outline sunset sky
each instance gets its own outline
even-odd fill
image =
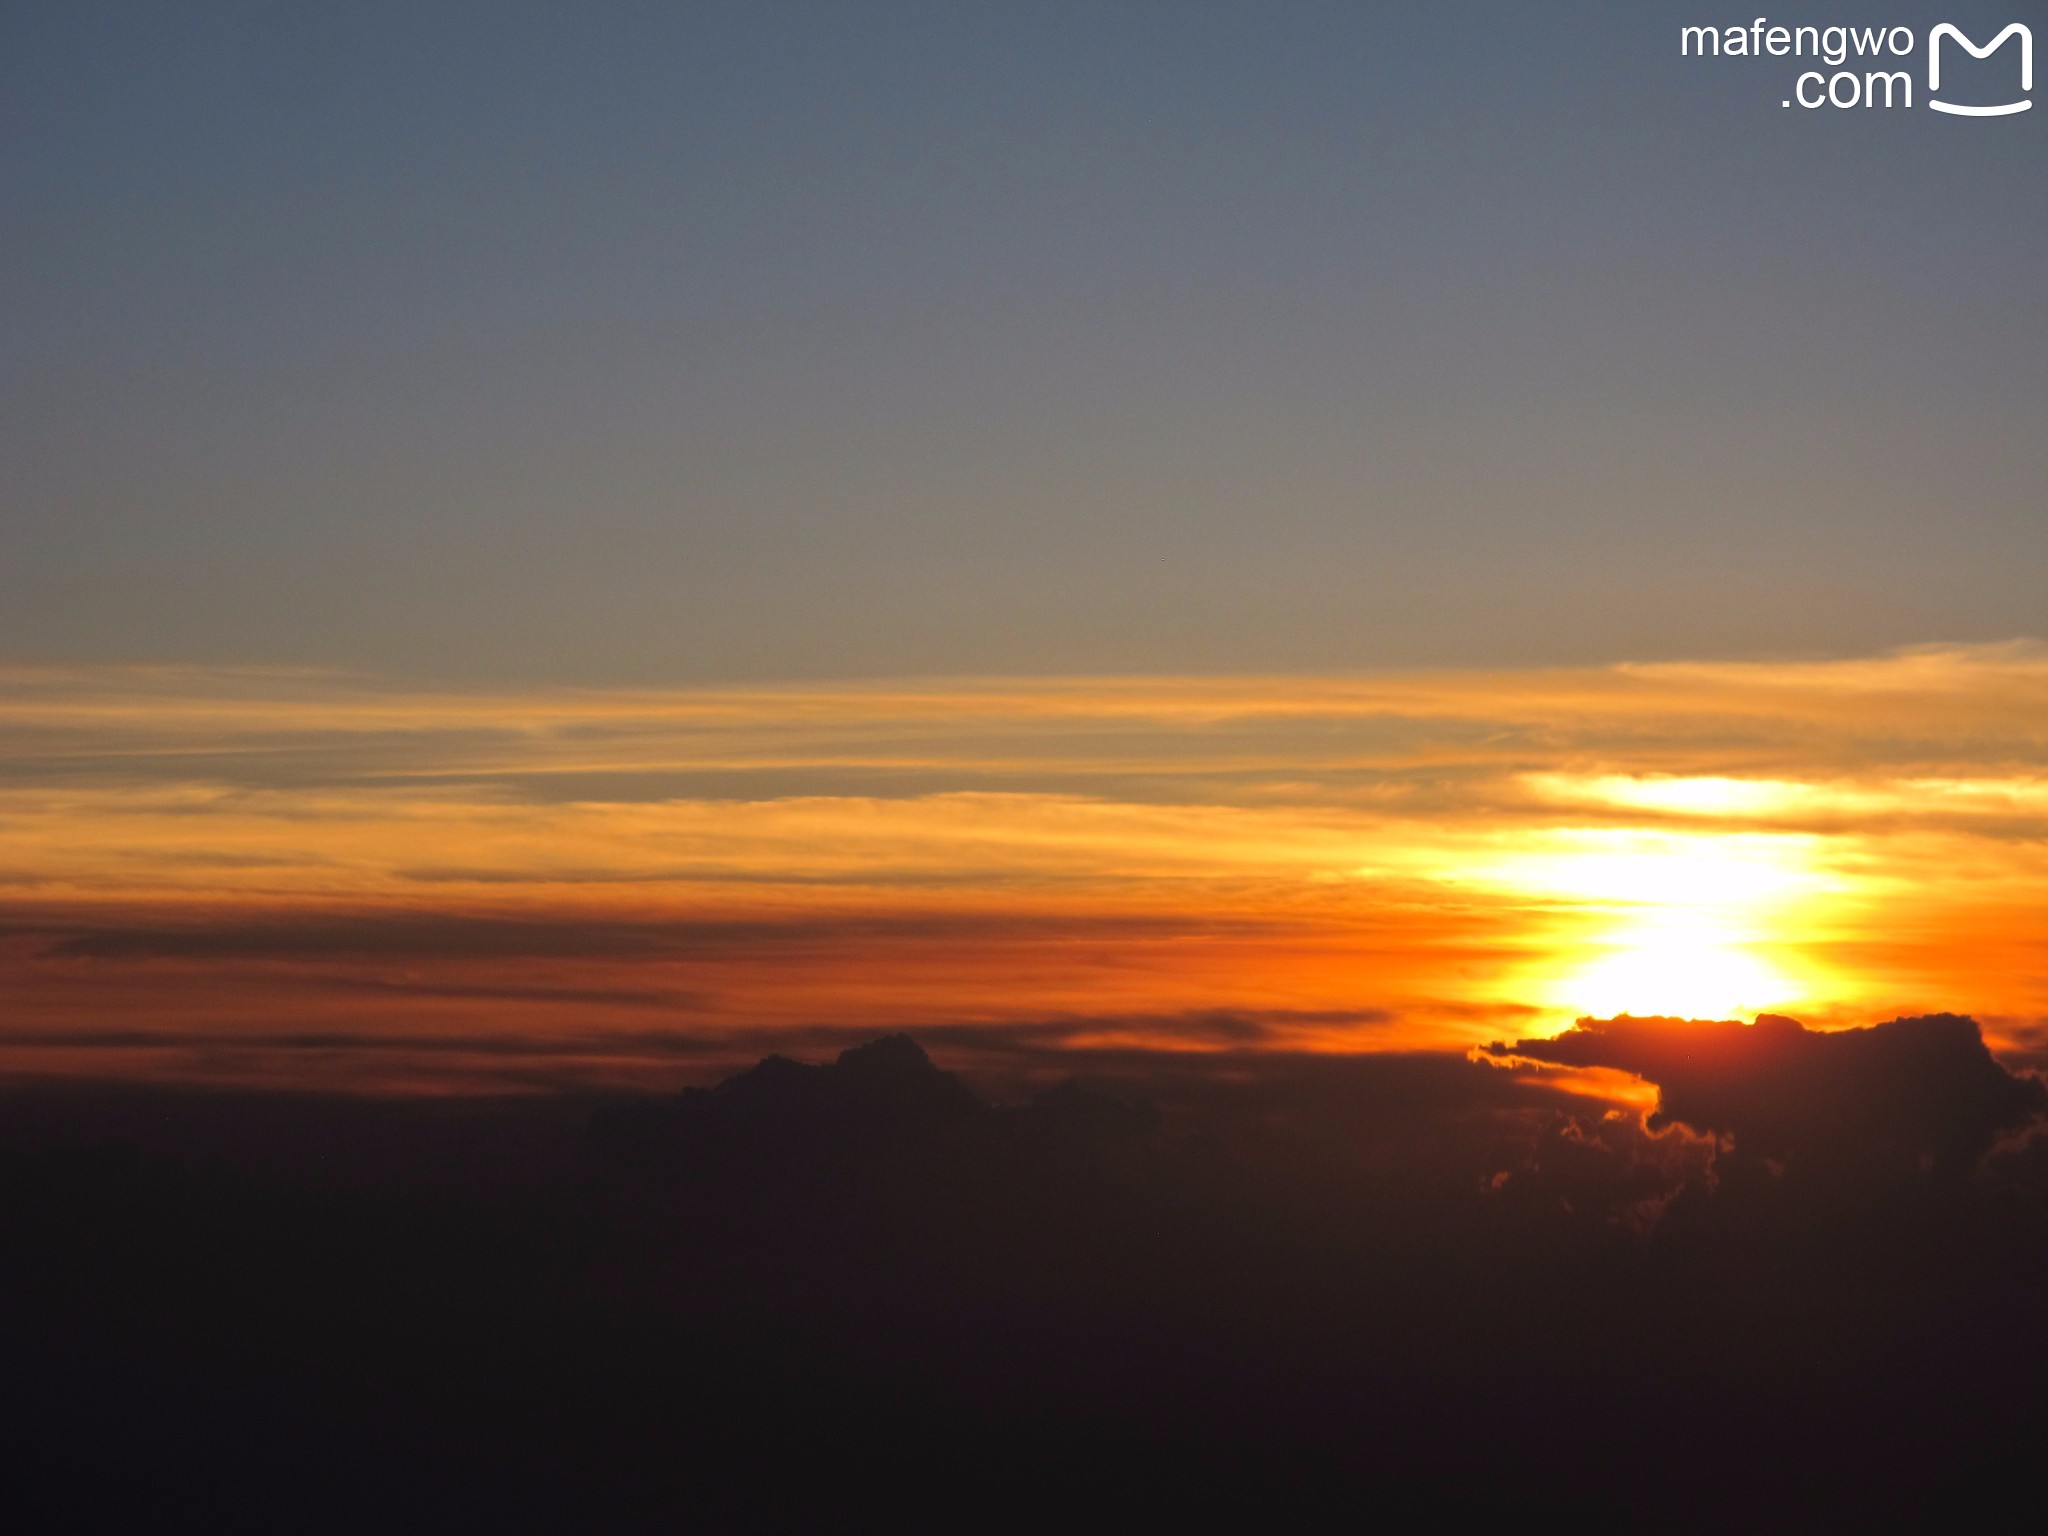
[[[1780,1009],[1823,1024],[1946,1009],[1974,1011],[2001,1046],[2039,1052],[2047,1013],[2048,649],[2017,644],[1906,652],[1874,660],[1223,678],[1026,679],[661,690],[417,691],[312,671],[141,668],[17,669],[0,686],[11,768],[0,802],[6,848],[3,1057],[15,1070],[129,1070],[213,1079],[445,1086],[670,1080],[750,1051],[911,1025],[964,1051],[1057,1052],[1077,1047],[1458,1049],[1622,1011],[1713,1017]]]
[[[2048,1064],[2048,117],[1786,109],[1787,60],[1678,57],[1680,23],[1749,24],[1693,5],[789,5],[8,7],[0,38],[0,1073],[434,1092],[695,1081],[734,1062],[910,1028],[944,1061],[1024,1064],[1092,1048],[1463,1050],[1621,1012],[1858,1023],[1944,1010],[1973,1014],[2008,1061]],[[2018,16],[2048,42],[2048,8],[2005,0],[1884,16],[1987,36]]]

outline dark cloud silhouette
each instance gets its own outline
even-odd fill
[[[1661,1099],[1652,1124],[1673,1121],[1733,1137],[1731,1150],[1747,1157],[1804,1162],[1883,1162],[1950,1175],[1969,1170],[1999,1137],[2048,1111],[2048,1084],[2007,1071],[1987,1051],[1975,1020],[1941,1014],[1894,1020],[1865,1028],[1818,1033],[1789,1018],[1763,1014],[1751,1026],[1736,1022],[1627,1017],[1583,1021],[1559,1037],[1492,1046],[1494,1054],[1576,1066],[1609,1067],[1633,1073],[1657,1085]]]
[[[1334,1506],[1394,1521],[1521,1518],[1690,1530],[1855,1528],[1979,1519],[1996,1498],[2031,1500],[2048,1367],[2037,1311],[2048,1286],[2048,1141],[2027,1125],[2039,1088],[1990,1062],[1966,1021],[1912,1021],[1846,1036],[1618,1019],[1491,1061],[1438,1053],[1333,1058],[1249,1048],[1092,1054],[1086,1081],[1046,1076],[1061,1058],[1024,1054],[1021,1076],[963,1079],[904,1036],[759,1062],[717,1084],[669,1094],[408,1102],[52,1085],[0,1095],[0,1408],[18,1504],[61,1495],[76,1524],[131,1523],[160,1508],[197,1511],[211,1529],[359,1529],[370,1520],[502,1529],[903,1530],[1042,1526],[1056,1520],[1305,1522]],[[1913,1165],[1850,1200],[1805,1165],[1857,1167],[1883,1110]],[[1560,1070],[1596,1061],[1659,1076],[1667,1103],[1653,1124]]]

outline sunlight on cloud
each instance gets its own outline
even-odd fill
[[[1618,775],[1583,777],[1551,773],[1526,775],[1525,782],[1539,797],[1568,804],[1594,804],[1712,818],[1763,816],[1809,806],[1824,796],[1812,786],[1778,780],[1754,780],[1723,777],[1683,777],[1640,778]]]
[[[1779,1008],[1848,1021],[1870,1011],[1963,1007],[2020,1036],[2048,1017],[2042,891],[2048,871],[2048,659],[2023,647],[1840,663],[1304,678],[964,680],[778,689],[439,695],[314,674],[118,668],[0,672],[0,1004],[27,1041],[0,1051],[25,1071],[89,1023],[120,1032],[234,1031],[283,1017],[332,1029],[483,1039],[513,1026],[563,1054],[593,1030],[636,1039],[654,1016],[679,1038],[801,1027],[981,1027],[1058,1018],[1072,1040],[1341,1049],[1461,1045],[1622,1011],[1723,1016]],[[191,1071],[226,1071],[218,1044]]]
[[[1469,876],[1526,899],[1568,906],[1579,919],[1575,936],[1559,943],[1518,986],[1568,1014],[1658,1013],[1709,1018],[1793,1006],[1807,997],[1807,987],[1788,973],[1802,920],[1845,887],[1844,880],[1818,867],[1819,840],[1808,836],[1695,833],[1603,828],[1554,831],[1533,835],[1531,849],[1473,870]]]
[[[1531,849],[1472,871],[1470,877],[1530,893],[1591,901],[1670,907],[1753,910],[1827,890],[1833,883],[1812,865],[1817,839],[1801,836],[1734,833],[1688,833],[1602,828],[1543,832],[1530,837]]]

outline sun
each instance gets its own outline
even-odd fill
[[[1558,979],[1548,1001],[1576,1015],[1607,1017],[1623,1013],[1701,1018],[1726,1018],[1791,1006],[1799,998],[1800,985],[1750,944],[1730,935],[1709,916],[1665,911],[1616,930],[1589,946],[1593,953]]]
[[[1829,883],[1813,866],[1804,838],[1769,834],[1683,833],[1634,829],[1575,829],[1551,834],[1543,845],[1496,865],[1490,874],[1561,914],[1563,933],[1542,959],[1540,974],[1524,980],[1541,1004],[1573,1017],[1625,1014],[1723,1018],[1796,1006],[1807,991],[1788,959],[1787,933]]]

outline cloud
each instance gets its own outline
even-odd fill
[[[1636,1074],[1657,1085],[1661,1102],[1651,1124],[1681,1122],[1702,1131],[1729,1134],[1739,1156],[1802,1165],[1877,1162],[1953,1174],[1972,1168],[1999,1137],[2048,1112],[2048,1085],[2004,1069],[1986,1049],[1976,1021],[1950,1013],[1897,1019],[1865,1028],[1816,1033],[1792,1019],[1764,1014],[1753,1023],[1627,1017],[1584,1021],[1560,1036],[1493,1046],[1493,1054],[1568,1065],[1608,1067]]]
[[[710,1039],[752,1029],[1022,1027],[1057,1019],[1104,1021],[1094,1046],[1119,1050],[1154,1018],[1164,1039],[1227,1048],[1467,1046],[1593,1011],[1791,1008],[1829,1021],[1878,1017],[1939,998],[2015,1035],[2048,1019],[2048,987],[2035,963],[2048,861],[2048,652],[2016,644],[1826,662],[1273,677],[960,679],[800,687],[446,692],[310,672],[149,667],[0,670],[1,1007],[27,1027],[188,1029],[207,1036],[284,1018],[312,1029],[467,1030],[502,995],[506,1030],[536,1037],[625,1024],[607,1012],[676,998]],[[1743,997],[1638,995],[1644,977],[1750,977]]]
[[[1568,1091],[1562,1072],[1433,1052],[1319,1057],[1254,1040],[1207,1051],[1098,1053],[1084,1083],[1036,1081],[1004,1094],[945,1068],[960,1043],[818,1036],[807,1045],[686,1092],[456,1104],[74,1088],[7,1094],[0,1123],[0,1206],[17,1241],[2,1275],[25,1344],[23,1445],[56,1413],[55,1449],[141,1468],[209,1468],[208,1445],[260,1444],[283,1511],[319,1498],[505,1500],[500,1523],[644,1524],[648,1512],[754,1511],[784,1481],[820,1494],[795,1525],[824,1527],[948,1483],[940,1524],[994,1487],[1052,1488],[1047,1520],[1117,1469],[1138,1508],[1223,1490],[1270,1514],[1279,1490],[1312,1506],[1559,1517],[1727,1530],[1792,1507],[1866,1528],[1901,1508],[1953,1509],[1958,1481],[2003,1467],[2024,1492],[2041,1431],[2039,1299],[2048,1261],[2034,1213],[1956,1181],[1845,1226],[1834,1190],[1788,1175],[1769,1190],[1715,1188],[1727,1138],[1643,1119]],[[1622,1019],[1559,1051],[1716,1063],[1730,1082],[1771,1075],[1707,1026]],[[1910,1063],[1973,1059],[1966,1030],[1870,1030]],[[132,1425],[120,1416],[154,1385],[169,1411]],[[2038,1164],[2048,1139],[2015,1137],[2000,1155]],[[421,1459],[394,1461],[394,1423]],[[91,1483],[66,1460],[57,1484]]]
[[[243,1021],[148,1020],[139,1024],[99,1024],[75,1019],[58,1026],[0,1028],[0,1061],[14,1076],[116,1079],[355,1092],[475,1093],[679,1088],[752,1060],[764,1052],[838,1051],[871,1032],[848,1024],[747,1019],[745,1008],[717,998],[633,993],[562,994],[557,990],[506,985],[473,994],[460,988],[389,988],[453,1009],[393,1020],[385,1009],[349,1014],[348,1001],[367,990],[354,980],[308,977],[301,997],[333,989],[344,1006],[317,1026],[260,1014]],[[1257,1014],[1196,1009],[1186,1014],[1111,1015],[940,1023],[918,1029],[919,1038],[950,1065],[1018,1093],[1074,1072],[1111,1077],[1245,1080],[1287,1070],[1278,1064],[1299,1058],[1301,1042],[1338,1033],[1358,1041],[1385,1029],[1399,1035],[1399,1019],[1372,1011]],[[623,1027],[616,1019],[664,1015],[671,1022]],[[265,995],[289,1000],[294,991],[273,982]],[[563,1024],[563,1004],[580,1005]]]
[[[1029,794],[1119,783],[1118,797],[1252,800],[1292,785],[1323,797],[1409,774],[1551,772],[1561,763],[1619,774],[1693,773],[1767,777],[1773,763],[1806,779],[1992,763],[2038,776],[2048,761],[2048,649],[2019,642],[1810,663],[1676,663],[1569,670],[1252,677],[976,679],[745,689],[434,693],[335,674],[162,668],[0,669],[0,716],[11,782],[65,785],[115,773],[133,781],[271,785],[516,781],[533,791],[551,776],[573,785],[608,776],[658,797],[661,774],[720,776],[729,796],[747,799],[746,774],[808,776],[807,794],[822,776],[897,775],[910,792],[988,787],[992,775]]]
[[[662,959],[799,951],[820,946],[1001,936],[1070,939],[1111,933],[1162,936],[1215,931],[1203,919],[1112,915],[1096,918],[1025,914],[811,914],[778,921],[689,918],[637,921],[604,913],[543,918],[428,912],[312,912],[282,918],[171,921],[54,931],[22,922],[13,933],[48,933],[48,954],[55,958],[128,959],[432,959],[549,958]]]

